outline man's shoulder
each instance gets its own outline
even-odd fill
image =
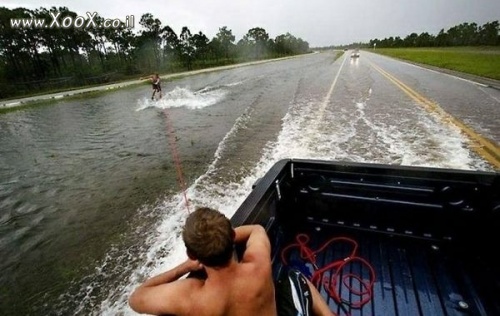
[[[263,275],[268,275],[272,268],[272,264],[270,260],[264,259],[257,256],[252,256],[245,261],[240,262],[240,278],[242,274],[244,277],[253,278],[259,277]]]

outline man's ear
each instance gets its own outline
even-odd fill
[[[233,242],[235,240],[235,236],[236,234],[234,229],[232,229],[231,231],[231,235]]]

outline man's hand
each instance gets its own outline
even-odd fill
[[[203,265],[197,260],[186,259],[186,261],[180,264],[174,268],[161,274],[151,278],[145,281],[140,287],[149,287],[158,286],[158,285],[172,282],[191,272],[196,271],[203,269]]]
[[[198,271],[204,268],[204,266],[197,260],[187,259],[183,264],[187,270],[187,273],[191,272]]]

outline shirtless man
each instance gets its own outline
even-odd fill
[[[189,259],[172,269],[147,280],[134,291],[129,299],[130,306],[135,312],[156,315],[233,315],[237,316],[256,315],[269,316],[285,315],[276,304],[271,261],[271,245],[265,230],[259,225],[246,225],[233,229],[229,220],[221,212],[208,208],[200,208],[188,216],[182,234]],[[315,287],[308,282],[312,299],[312,307],[306,315],[333,315]],[[246,246],[240,262],[237,259],[234,246],[241,243]],[[204,270],[205,278],[191,277],[181,278],[191,272],[196,273]],[[293,315],[298,315],[296,311]]]
[[[152,85],[153,92],[152,95],[151,100],[154,100],[155,95],[158,91],[160,100],[162,97],[161,82],[160,77],[157,72],[155,74],[149,77],[150,78]],[[139,80],[144,80],[148,78],[148,77],[140,77]]]
[[[152,98],[150,99],[154,100],[154,97],[157,91],[159,93],[159,97],[161,100],[162,96],[162,92],[160,82],[160,78],[158,74],[156,72],[156,74],[152,76],[152,83],[153,91]]]

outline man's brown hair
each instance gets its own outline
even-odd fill
[[[216,210],[206,207],[198,208],[187,217],[182,236],[189,256],[200,261],[204,265],[211,267],[223,266],[227,264],[233,255],[234,243],[234,231],[228,218],[223,214]]]

